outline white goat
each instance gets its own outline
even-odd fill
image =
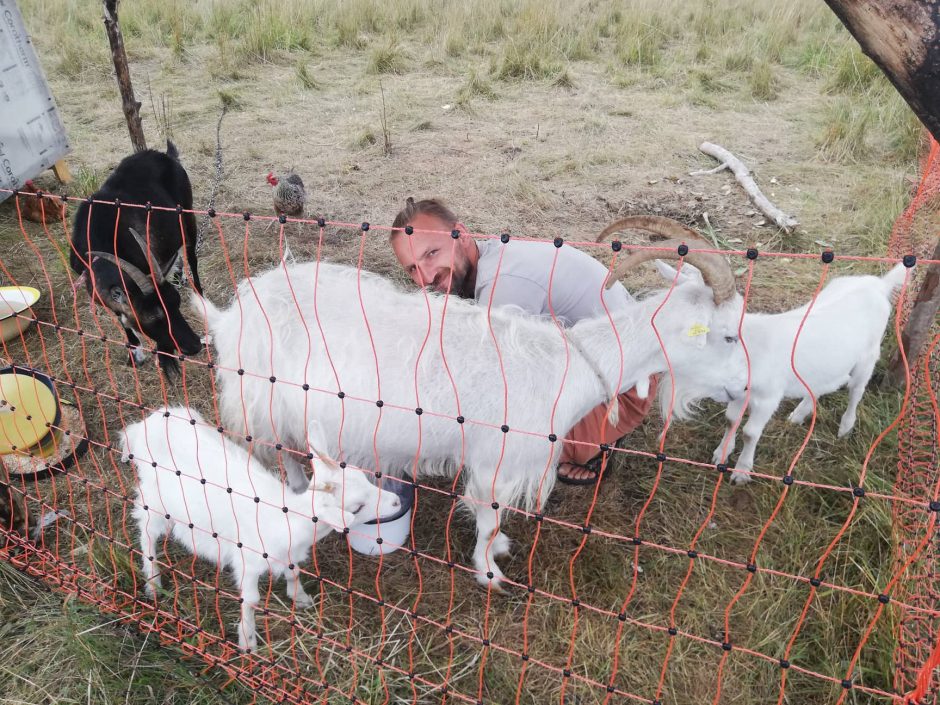
[[[121,435],[122,461],[133,460],[138,477],[137,500],[132,512],[139,529],[146,589],[151,596],[161,580],[156,561],[158,539],[168,534],[193,553],[231,570],[243,601],[238,629],[240,649],[257,648],[254,611],[260,599],[258,580],[266,573],[286,577],[287,595],[299,607],[311,606],[312,600],[299,583],[299,564],[309,557],[312,545],[332,531],[393,513],[400,503],[394,492],[382,492],[358,470],[343,469],[324,456],[313,461],[314,479],[304,493],[294,493],[244,449],[206,424],[198,412],[184,406],[158,410],[145,419],[128,426]]]
[[[419,461],[425,472],[455,473],[460,457],[464,458],[465,506],[476,516],[477,536],[474,560],[478,581],[498,588],[502,573],[493,559],[509,551],[509,540],[499,529],[503,509],[521,502],[527,509],[542,508],[553,487],[563,438],[578,420],[613,394],[636,387],[644,397],[650,376],[667,370],[666,358],[650,323],[661,304],[655,323],[674,367],[727,369],[729,387],[745,385],[737,333],[742,306],[729,265],[719,255],[692,251],[685,260],[698,263],[706,278],[657,293],[612,316],[583,321],[568,329],[570,363],[562,390],[568,340],[552,320],[529,317],[459,299],[444,296],[401,290],[380,276],[324,262],[275,268],[238,285],[236,302],[223,311],[197,296],[193,308],[205,316],[217,353],[220,410],[225,424],[252,437],[303,449],[308,418],[319,419],[328,435],[330,453],[357,465],[398,473]],[[694,246],[711,247],[678,223],[665,218],[631,217],[604,232],[630,227],[682,238]],[[676,254],[680,239],[660,243],[668,251],[644,250],[622,255],[610,284],[640,262]],[[303,479],[289,469],[292,486]],[[369,318],[367,330],[359,302]]]
[[[784,398],[802,399],[789,417],[790,422],[801,425],[813,411],[814,399],[849,386],[848,404],[839,424],[838,436],[843,438],[855,426],[857,409],[880,355],[880,347],[892,309],[892,298],[905,282],[905,266],[899,264],[883,276],[846,276],[835,278],[820,292],[806,317],[808,305],[778,314],[745,313],[742,324],[742,339],[747,349],[751,367],[749,393],[734,395],[725,412],[729,425],[721,442],[714,451],[713,462],[722,462],[735,451],[737,428],[744,411],[748,410],[748,420],[743,429],[745,441],[731,478],[732,483],[749,482],[757,444],[763,430]],[[688,418],[695,399],[710,398],[726,402],[727,390],[718,379],[698,376],[689,368],[675,368],[673,381],[664,375],[660,389],[659,401],[665,419],[674,385],[676,418]],[[688,281],[702,281],[694,267],[685,266],[679,278]],[[656,262],[663,276],[676,276],[675,269],[662,262]],[[793,366],[805,382],[806,387],[794,373]]]

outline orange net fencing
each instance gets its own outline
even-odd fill
[[[629,384],[640,349],[649,373],[677,376],[699,342],[703,356],[723,345],[749,363],[761,341],[746,339],[743,311],[773,306],[784,274],[802,311],[786,362],[801,382],[796,345],[832,275],[885,271],[909,255],[887,334],[897,340],[934,234],[918,229],[918,215],[940,183],[934,148],[923,188],[896,228],[887,257],[710,249],[691,239],[688,246],[553,239],[549,285],[563,248],[586,250],[611,267],[646,251],[679,260],[661,293],[636,301],[631,324],[604,303],[587,348],[552,308],[539,320],[420,291],[407,293],[366,271],[376,247],[385,247],[388,227],[89,200],[116,223],[122,211],[139,210],[148,224],[141,236],[152,244],[151,214],[175,212],[185,242],[187,213],[209,218],[200,246],[201,277],[209,302],[195,303],[213,334],[204,350],[184,355],[175,316],[199,318],[162,289],[155,269],[147,274],[163,315],[146,321],[105,288],[94,306],[70,265],[72,233],[58,197],[15,193],[16,209],[37,198],[45,215],[38,227],[19,219],[22,245],[0,255],[3,285],[38,288],[42,300],[11,315],[21,328],[0,346],[8,371],[39,400],[47,381],[60,405],[35,402],[41,433],[19,439],[37,424],[3,426],[3,559],[229,674],[265,702],[671,703],[736,702],[742,692],[753,702],[933,702],[930,665],[938,660],[937,543],[937,337],[910,369],[904,391],[867,391],[880,411],[862,410],[851,447],[833,437],[829,416],[805,382],[807,429],[768,431],[754,467],[734,467],[725,441],[712,460],[709,440],[724,421],[710,406],[695,425],[654,421],[616,445],[597,444],[608,479],[581,490],[552,489],[561,442],[575,419]],[[722,339],[717,305],[691,297],[685,259],[716,252],[729,257],[743,282],[741,300]],[[175,349],[156,350],[120,331],[158,327],[169,325]],[[347,265],[329,264],[322,253],[331,238],[346,243]],[[406,526],[361,521],[368,513],[386,518],[410,505]],[[313,465],[312,488],[295,494],[287,480]],[[898,555],[880,544],[892,516]],[[177,376],[161,374],[149,353],[180,368]],[[115,267],[122,289],[143,270]],[[478,234],[496,247],[528,238]],[[897,633],[896,666],[883,655]],[[718,369],[734,355],[711,358]],[[666,398],[667,418],[679,400]],[[858,568],[863,554],[875,568]]]
[[[940,479],[940,449],[936,395],[937,383],[940,373],[940,351],[936,343],[940,328],[935,320],[929,338],[931,342],[920,364],[911,367],[909,414],[905,415],[898,429],[898,463],[894,491],[898,497],[926,496],[938,499],[937,486]],[[911,511],[908,505],[898,501],[894,508],[894,525],[898,567],[907,565],[906,578],[902,587],[905,601],[918,606],[939,604],[940,590],[937,579],[940,568],[940,544],[934,522],[925,523],[922,514]],[[940,621],[911,610],[899,619],[898,630],[896,688],[901,692],[915,691],[914,702],[931,705],[937,701],[937,668],[940,663]],[[933,252],[937,239],[936,197],[940,190],[940,146],[931,138],[931,147],[924,160],[921,181],[911,203],[894,225],[887,254],[912,253],[925,257]],[[911,309],[909,305],[900,311],[900,318],[905,321]]]

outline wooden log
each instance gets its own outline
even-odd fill
[[[909,366],[913,366],[924,348],[940,309],[940,264],[933,264],[928,267],[901,337],[901,345],[907,358]],[[888,383],[899,385],[905,383],[905,370],[900,350],[893,355],[888,370]],[[940,260],[940,239],[930,259]]]
[[[141,151],[147,148],[139,112],[141,105],[135,98],[130,76],[123,39],[118,20],[118,14],[117,10],[118,0],[103,0],[104,22],[110,45],[117,80],[122,100],[122,108],[127,122],[131,141],[135,151]]]
[[[733,172],[737,180],[759,210],[770,219],[781,229],[788,233],[798,226],[798,221],[782,211],[769,201],[759,188],[751,175],[750,171],[736,156],[726,149],[718,145],[708,142],[703,142],[698,149],[704,153],[715,158],[721,163],[713,169],[690,172],[690,176],[715,173],[727,168]]]

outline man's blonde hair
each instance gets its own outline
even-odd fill
[[[448,224],[450,228],[456,226],[459,220],[455,213],[451,210],[439,199],[434,198],[421,200],[416,202],[413,197],[408,197],[404,208],[397,214],[393,222],[389,240],[393,240],[416,217],[423,214],[432,216]]]

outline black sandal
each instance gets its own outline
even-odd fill
[[[578,479],[574,479],[569,476],[558,474],[556,479],[563,484],[582,486],[595,484],[601,474],[602,463],[604,458],[609,453],[603,453],[582,464],[566,460],[563,464],[576,468],[588,471],[592,475]],[[603,476],[609,475],[610,469],[609,466]]]

